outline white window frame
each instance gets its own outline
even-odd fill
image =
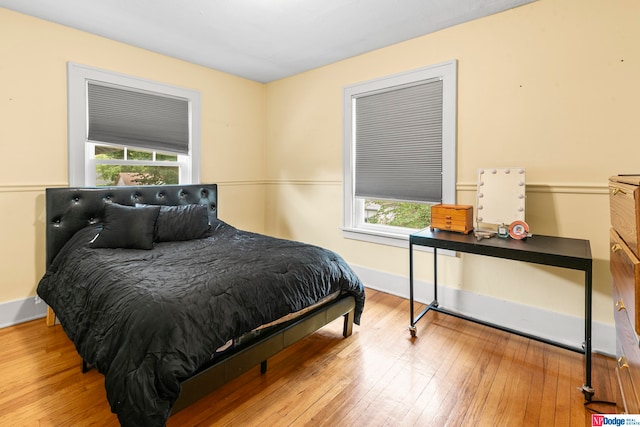
[[[345,87],[343,94],[343,236],[347,238],[402,247],[407,247],[409,234],[418,230],[377,224],[369,224],[364,221],[364,201],[355,197],[355,164],[354,112],[355,98],[364,94],[436,78],[443,79],[443,121],[442,136],[443,140],[442,155],[443,174],[442,179],[442,203],[454,204],[456,199],[456,151],[457,129],[457,61],[453,60],[439,64],[352,85]]]
[[[200,177],[201,125],[201,106],[200,95],[198,91],[175,86],[69,62],[67,67],[68,83],[68,132],[69,164],[69,183],[70,187],[91,186],[96,186],[96,160],[93,155],[95,144],[88,141],[87,85],[89,81],[128,87],[137,90],[150,92],[187,99],[189,104],[190,137],[189,146],[189,155],[178,155],[178,162],[152,162],[138,161],[125,163],[132,164],[163,166],[178,166],[180,170],[180,184],[192,184],[199,183]]]

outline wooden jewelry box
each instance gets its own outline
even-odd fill
[[[473,207],[470,205],[460,205],[438,204],[431,207],[431,230],[438,229],[459,232],[467,234],[473,231]]]

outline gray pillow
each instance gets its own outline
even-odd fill
[[[153,249],[154,232],[157,220],[160,210],[160,206],[133,207],[111,203],[105,205],[105,215],[101,230],[97,236],[90,242],[90,247],[95,248],[116,248],[139,249]]]
[[[167,206],[160,206],[160,211],[156,225],[155,234],[155,242],[182,241],[203,238],[210,229],[207,205],[190,204],[189,205]]]

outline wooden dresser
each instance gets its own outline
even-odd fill
[[[639,345],[640,325],[640,248],[639,244],[640,216],[640,175],[635,176],[612,176],[609,181],[611,223],[610,238],[610,267],[612,278],[612,290],[616,335],[617,376],[620,390],[619,398],[617,402],[618,408],[626,413],[635,414],[640,413],[640,349]]]

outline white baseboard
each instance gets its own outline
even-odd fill
[[[0,303],[0,328],[11,326],[21,323],[40,318],[46,317],[47,306],[41,299],[34,296],[28,298],[12,301]]]
[[[582,318],[473,293],[455,289],[439,286],[438,291],[438,301],[440,306],[476,318],[574,347],[580,347],[584,340],[585,320]],[[354,270],[366,287],[409,299],[409,278],[355,265],[351,265]],[[592,321],[592,347],[594,352],[612,356],[616,355],[615,326]],[[433,299],[433,284],[416,280],[414,288],[414,299],[422,303],[430,303]],[[409,326],[409,311],[407,306],[407,326]],[[366,317],[363,317],[363,324],[366,325]],[[421,323],[417,323],[418,331]]]

